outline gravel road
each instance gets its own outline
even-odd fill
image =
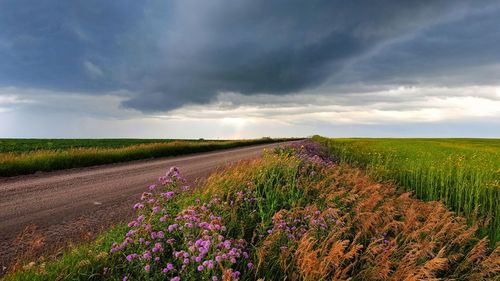
[[[68,244],[92,239],[98,233],[114,224],[128,219],[132,214],[132,205],[139,200],[140,196],[150,183],[154,183],[171,166],[179,167],[183,175],[192,183],[204,178],[211,172],[229,163],[261,156],[264,148],[271,148],[281,144],[266,144],[184,156],[140,161],[51,172],[8,178],[0,178],[0,275],[16,258],[23,257],[24,260],[48,253],[55,254]],[[21,239],[16,239],[22,231],[25,236]]]

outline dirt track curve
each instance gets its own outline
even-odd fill
[[[132,204],[138,200],[143,191],[171,166],[177,166],[190,183],[205,177],[211,172],[231,162],[258,157],[262,154],[264,148],[271,148],[281,144],[266,144],[184,156],[140,161],[51,172],[8,178],[0,178],[0,275],[11,262],[30,248],[30,255],[34,257],[42,253],[55,252],[69,243],[93,238],[98,233],[112,225],[125,220],[132,214]],[[15,242],[16,238],[24,229],[25,235],[23,241]],[[31,232],[25,231],[30,227]]]

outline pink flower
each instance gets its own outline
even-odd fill
[[[134,256],[132,255],[128,255],[126,258],[128,262],[132,262],[134,258]]]
[[[167,199],[171,199],[174,195],[174,192],[172,191],[168,191],[170,192],[162,193],[161,196]]]

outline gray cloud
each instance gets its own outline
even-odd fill
[[[366,84],[373,84],[390,86],[407,85],[433,85],[455,87],[474,85],[500,85],[500,78],[496,74],[500,68],[500,54],[494,46],[500,45],[500,35],[498,31],[500,11],[500,5],[498,4],[463,11],[449,20],[417,32],[411,36],[388,44],[376,52],[358,60],[352,65],[332,77],[330,81],[331,85],[348,85],[361,81]]]
[[[188,103],[206,103],[212,101],[218,92],[229,91],[250,95],[263,93],[280,95],[293,93],[316,87],[346,67],[353,60],[389,40],[400,37],[454,17],[468,7],[467,3],[452,1],[384,1],[376,6],[362,1],[314,1],[310,3],[298,1],[237,1],[229,4],[225,1],[213,1],[201,3],[194,1],[177,1],[173,7],[174,11],[164,48],[167,55],[155,73],[148,74],[150,79],[143,92],[124,104],[144,111],[160,111],[176,108]]]
[[[127,93],[121,105],[145,112],[164,112],[188,105],[217,102],[220,92],[232,92],[253,97],[239,102],[249,104],[267,104],[274,97],[302,94],[301,102],[308,104],[307,95],[330,95],[333,102],[343,105],[361,105],[409,99],[405,96],[395,97],[369,94],[397,87],[410,85],[449,87],[483,84],[499,84],[498,74],[500,56],[495,47],[499,45],[498,20],[500,13],[497,1],[466,1],[436,0],[414,1],[382,0],[375,4],[366,1],[288,0],[206,1],[184,0],[163,1],[157,0],[113,2],[90,1],[61,2],[53,0],[36,1],[7,0],[0,3],[0,86],[13,86],[52,90],[56,93],[76,92],[93,96],[120,90]],[[418,92],[413,99],[419,100]]]

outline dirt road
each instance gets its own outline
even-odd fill
[[[26,251],[32,256],[49,251],[53,252],[70,242],[76,242],[91,238],[104,229],[128,218],[132,213],[132,205],[139,200],[140,196],[150,183],[154,183],[171,166],[178,166],[183,174],[192,184],[198,179],[206,177],[210,172],[228,163],[260,156],[264,148],[271,148],[280,144],[268,144],[178,157],[149,160],[44,173],[33,175],[0,179],[0,275],[6,266]],[[20,241],[13,240],[25,229],[25,237]],[[26,231],[27,226],[31,226],[30,231]]]

